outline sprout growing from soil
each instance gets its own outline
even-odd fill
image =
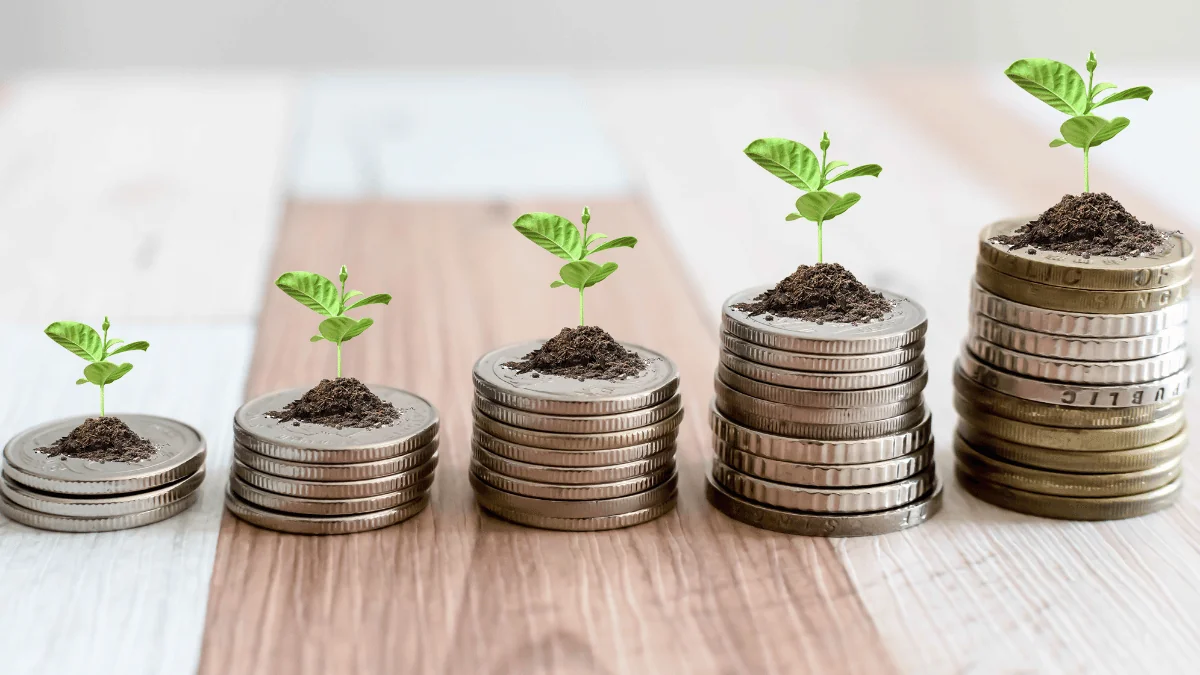
[[[584,326],[584,290],[602,281],[618,269],[618,264],[611,262],[598,264],[587,259],[591,255],[606,250],[622,247],[634,248],[637,243],[636,237],[624,236],[597,243],[608,236],[601,233],[587,233],[591,217],[589,209],[585,205],[581,218],[583,229],[582,234],[573,223],[557,215],[542,212],[525,214],[514,222],[515,229],[527,238],[558,257],[568,261],[559,271],[560,279],[551,283],[551,288],[566,286],[578,290],[579,325]]]
[[[883,169],[878,164],[868,164],[833,173],[849,164],[842,161],[827,161],[827,153],[830,143],[827,131],[820,142],[821,156],[819,162],[814,152],[797,142],[781,138],[766,138],[754,140],[743,152],[757,164],[789,184],[805,192],[796,202],[797,212],[786,216],[787,222],[803,218],[817,223],[818,264],[823,262],[823,224],[848,210],[860,200],[860,195],[852,192],[841,195],[826,190],[826,186],[841,180],[863,176],[878,177]]]
[[[144,340],[125,344],[124,340],[107,338],[110,322],[106,315],[102,324],[102,334],[85,324],[67,321],[54,322],[45,329],[45,334],[65,349],[89,362],[83,372],[84,377],[77,380],[76,385],[91,383],[99,386],[100,400],[100,417],[105,416],[105,387],[121,378],[133,369],[133,365],[128,363],[117,364],[107,361],[111,356],[132,351],[146,351],[150,344]]]
[[[342,344],[363,333],[375,322],[371,318],[356,319],[346,316],[346,312],[363,306],[375,304],[388,305],[393,297],[388,294],[376,294],[364,297],[347,306],[347,301],[363,294],[360,290],[345,290],[348,273],[346,266],[342,264],[339,275],[340,290],[327,278],[319,274],[301,271],[284,273],[275,281],[276,285],[289,296],[325,318],[318,326],[318,334],[309,339],[313,343],[325,340],[335,343],[337,347],[337,378],[342,377]]]
[[[1050,142],[1050,147],[1069,145],[1082,149],[1084,158],[1085,192],[1090,192],[1089,151],[1116,136],[1131,123],[1126,117],[1115,117],[1111,121],[1090,113],[1098,107],[1116,102],[1135,99],[1148,100],[1154,91],[1149,87],[1138,86],[1112,93],[1097,101],[1096,96],[1110,89],[1116,89],[1116,85],[1108,82],[1092,83],[1097,63],[1094,52],[1090,52],[1087,63],[1088,79],[1086,85],[1078,72],[1067,64],[1049,59],[1024,59],[1014,62],[1004,73],[1020,87],[1057,110],[1071,117],[1060,126],[1061,137]]]

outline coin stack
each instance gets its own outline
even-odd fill
[[[16,436],[4,448],[3,480],[0,484],[0,512],[13,521],[42,529],[69,532],[99,532],[133,528],[165,520],[191,507],[199,497],[198,489],[204,480],[206,451],[203,436],[192,427],[170,419],[147,415],[123,414],[118,417],[136,433],[154,445],[157,453],[149,459],[137,462],[97,461],[66,457],[53,457],[39,450],[66,436],[87,418],[82,416],[55,421],[32,428]]]
[[[1181,490],[1181,454],[1187,441],[1182,401],[1191,371],[1186,348],[1187,295],[1193,247],[1176,233],[1157,254],[1123,258],[1073,255],[1024,248],[1017,251],[991,241],[995,236],[1011,234],[1025,222],[1009,220],[982,230],[972,300],[971,331],[955,372],[956,404],[960,419],[955,444],[958,480],[979,499],[1016,511],[1048,517],[1081,520],[1103,520],[1137,516],[1166,507],[1176,500]]]
[[[672,510],[676,502],[676,438],[683,416],[678,370],[670,360],[655,352],[635,345],[623,345],[638,354],[648,365],[639,375],[616,381],[582,380],[533,372],[521,374],[504,364],[517,361],[541,346],[540,341],[506,347],[486,354],[475,364],[473,378],[475,387],[471,482],[481,507],[508,521],[543,529],[589,531],[619,528],[648,522]]]
[[[768,289],[755,287],[734,295],[723,305],[722,348],[715,383],[716,395],[710,413],[715,455],[706,491],[711,504],[731,517],[765,529],[813,536],[850,536],[880,534],[918,525],[941,508],[941,488],[935,473],[930,415],[922,400],[928,374],[922,354],[927,324],[923,308],[906,298],[883,291],[894,310],[881,320],[860,324],[818,323],[766,314],[753,316],[734,307],[754,299]]]
[[[281,422],[267,415],[304,395],[304,389],[283,390],[252,400],[239,409],[234,418],[235,452],[225,506],[236,516],[259,527],[297,534],[347,534],[390,526],[417,515],[428,505],[438,459],[438,412],[427,400],[406,391],[370,384],[368,389],[400,411],[399,421],[381,428],[336,428],[304,422]]]

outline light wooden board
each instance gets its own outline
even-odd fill
[[[485,351],[507,343],[550,335],[574,319],[574,298],[547,288],[558,267],[554,260],[515,234],[510,224],[523,210],[575,211],[576,203],[537,202],[508,205],[293,204],[284,225],[274,269],[332,269],[345,261],[358,288],[395,293],[391,307],[374,313],[376,326],[346,350],[347,373],[416,391],[437,404],[443,420],[441,460],[431,509],[408,523],[372,533],[334,538],[293,537],[258,529],[227,517],[222,527],[210,598],[201,673],[248,671],[289,673],[358,672],[797,672],[888,672],[893,668],[828,541],[772,534],[735,523],[709,508],[701,495],[709,448],[706,414],[716,356],[715,332],[669,248],[642,205],[625,202],[593,202],[594,227],[642,238],[636,255],[621,257],[622,270],[589,294],[589,316],[621,338],[667,352],[680,365],[688,418],[680,434],[680,504],[677,512],[637,529],[593,534],[542,533],[480,515],[468,484],[471,365]],[[331,372],[332,354],[328,347],[306,342],[315,317],[282,294],[270,294],[262,314],[249,395],[312,381]]]

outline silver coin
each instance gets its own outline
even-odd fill
[[[735,373],[754,380],[789,388],[820,390],[863,390],[897,385],[916,377],[926,369],[923,356],[896,367],[876,371],[853,373],[811,373],[787,370],[767,366],[743,359],[723,350],[719,358],[721,364]]]
[[[639,375],[616,381],[596,380],[580,380],[554,375],[529,373],[521,374],[503,364],[520,360],[527,354],[542,346],[545,341],[534,341],[501,348],[485,355],[474,365],[473,378],[477,394],[504,407],[548,415],[608,415],[629,412],[668,401],[678,389],[679,375],[675,364],[661,354],[636,345],[622,344],[625,348],[636,352],[649,366]]]
[[[427,445],[399,456],[373,462],[342,464],[307,464],[276,459],[258,454],[235,442],[235,458],[250,468],[260,472],[282,477],[313,481],[350,481],[380,478],[416,468],[430,459],[439,447],[439,439],[435,438]]]
[[[712,480],[728,491],[751,501],[793,511],[828,513],[861,513],[882,511],[899,507],[918,499],[930,491],[937,479],[933,466],[909,478],[880,486],[848,488],[824,488],[804,487],[772,482],[742,473],[715,459],[712,464]]]
[[[295,515],[266,510],[243,500],[227,490],[225,504],[230,513],[242,520],[259,527],[286,533],[312,535],[333,535],[357,533],[391,526],[416,516],[428,506],[430,499],[428,493],[415,500],[387,509],[368,513],[340,516],[319,516]]]
[[[507,492],[496,488],[483,481],[472,472],[469,479],[479,502],[486,505],[489,510],[496,508],[552,518],[592,518],[621,515],[659,505],[673,498],[676,493],[678,478],[675,474],[655,487],[636,494],[616,498],[596,500],[553,500],[530,497]]]
[[[892,311],[882,319],[861,324],[829,323],[820,324],[810,321],[781,317],[765,314],[752,317],[746,312],[734,309],[734,305],[750,301],[770,289],[769,285],[744,290],[731,296],[723,305],[723,331],[749,342],[770,348],[812,354],[861,354],[891,351],[913,343],[924,336],[927,328],[926,314],[922,307],[908,298],[886,291],[879,291],[893,306]]]
[[[523,429],[502,423],[485,416],[477,410],[473,410],[473,417],[476,426],[490,435],[510,443],[534,447],[568,451],[577,450],[600,450],[622,448],[641,444],[667,437],[673,438],[683,419],[684,411],[680,411],[670,418],[648,426],[621,432],[598,434],[566,434]]]
[[[725,350],[741,358],[777,368],[797,371],[839,373],[872,371],[895,367],[913,360],[923,353],[925,342],[923,338],[901,348],[889,351],[870,354],[822,356],[774,349],[754,344],[727,333],[722,333],[722,345]]]
[[[486,416],[508,425],[527,429],[557,433],[590,434],[613,433],[645,427],[670,418],[682,408],[682,398],[678,395],[655,406],[630,412],[609,415],[591,416],[546,415],[508,408],[476,395],[474,399],[475,408]]]
[[[489,452],[478,444],[472,443],[473,460],[492,471],[513,478],[540,483],[580,485],[611,483],[635,478],[675,465],[675,453],[673,448],[643,459],[609,466],[579,467],[565,467],[545,466],[512,460]]]
[[[931,415],[927,412],[918,423],[894,433],[866,439],[842,441],[826,441],[804,440],[769,434],[743,426],[723,415],[717,408],[714,400],[709,406],[710,422],[715,438],[730,446],[749,453],[775,460],[808,464],[856,464],[888,460],[914,452],[931,440]]]
[[[435,475],[431,473],[415,484],[397,491],[369,497],[346,499],[315,499],[287,496],[259,489],[242,480],[236,474],[230,475],[229,490],[246,503],[273,511],[295,515],[336,516],[363,514],[394,508],[420,498],[430,490],[435,480]]]
[[[932,442],[914,453],[878,462],[849,465],[820,465],[786,462],[765,458],[733,448],[718,438],[714,438],[713,445],[714,455],[724,464],[747,475],[779,483],[802,486],[819,487],[854,487],[880,485],[905,479],[917,474],[932,463],[934,446]]]
[[[5,478],[0,481],[0,493],[14,504],[39,513],[74,518],[106,518],[126,516],[167,506],[189,495],[198,489],[206,476],[203,465],[196,473],[175,483],[135,494],[97,497],[91,496],[57,495],[31,489]]]
[[[179,421],[151,415],[122,414],[116,416],[140,436],[155,446],[158,454],[141,462],[92,461],[75,458],[53,457],[38,451],[67,435],[89,416],[76,416],[38,425],[16,435],[4,448],[4,474],[17,483],[39,490],[61,494],[84,495],[109,495],[143,491],[175,482],[195,473],[205,462],[205,440],[198,430]]]
[[[1121,338],[1090,338],[1057,336],[1018,328],[1001,323],[981,314],[975,314],[972,318],[972,335],[1008,349],[1044,357],[1080,361],[1124,361],[1148,358],[1166,354],[1183,346],[1186,341],[1186,331],[1183,326],[1173,327],[1152,335]]]
[[[920,395],[892,403],[868,407],[842,408],[803,407],[772,402],[742,393],[730,387],[719,379],[714,379],[714,386],[718,408],[724,411],[733,411],[735,419],[742,414],[775,419],[783,421],[819,425],[842,425],[877,421],[892,418],[910,411],[922,404],[923,400]]]
[[[731,405],[727,389],[717,393],[716,402],[718,410],[727,418],[749,428],[772,434],[819,441],[858,440],[897,433],[918,423],[923,419],[926,411],[923,405],[899,415],[882,420],[841,424],[821,424],[791,421],[774,416],[750,412],[745,408]]]
[[[717,373],[718,379],[728,387],[748,396],[785,405],[806,408],[868,408],[899,403],[919,396],[927,384],[927,371],[923,370],[915,377],[896,385],[864,390],[818,390],[783,387],[758,381],[742,376],[719,363]]]
[[[676,506],[676,497],[672,496],[662,503],[630,513],[590,518],[565,518],[544,516],[490,505],[481,499],[479,503],[482,508],[496,516],[514,523],[540,529],[579,532],[589,532],[623,528],[650,522],[672,511]]]
[[[200,491],[194,491],[189,495],[163,506],[145,511],[120,516],[87,518],[47,514],[31,510],[18,505],[6,498],[0,496],[0,513],[14,522],[39,529],[64,532],[83,533],[105,532],[136,528],[165,520],[181,513],[195,504],[200,495]]]
[[[517,495],[548,500],[581,501],[605,500],[624,497],[646,491],[664,482],[675,475],[674,461],[650,473],[615,482],[583,485],[551,484],[513,478],[487,468],[474,458],[469,469],[475,477],[495,488]]]
[[[324,481],[308,481],[279,477],[255,471],[234,458],[233,465],[233,473],[246,482],[255,487],[282,495],[318,499],[353,499],[380,495],[404,489],[419,482],[434,472],[438,462],[438,456],[435,451],[429,460],[415,469],[379,478],[354,481],[328,482]]]
[[[1175,304],[1160,310],[1130,314],[1096,314],[1048,310],[1018,303],[1001,297],[985,290],[977,284],[972,284],[971,310],[1006,324],[1037,332],[1091,338],[1119,338],[1152,335],[1171,328],[1183,325],[1188,318],[1188,303]]]
[[[666,451],[674,452],[676,445],[675,435],[666,436],[641,444],[619,448],[595,450],[559,450],[526,446],[508,442],[495,437],[476,427],[473,431],[472,444],[484,449],[491,453],[510,460],[544,467],[583,468],[603,467],[628,463],[642,460]]]
[[[428,401],[410,392],[379,385],[367,385],[373,393],[394,405],[400,413],[400,419],[390,426],[373,429],[350,428],[338,429],[310,423],[281,422],[265,414],[279,410],[306,392],[303,388],[284,390],[261,396],[243,405],[234,416],[234,428],[236,441],[258,454],[287,461],[318,464],[325,463],[345,464],[376,461],[401,455],[428,444],[437,434],[439,424],[437,411]]]
[[[873,513],[857,514],[831,514],[803,513],[779,509],[749,501],[730,492],[718,484],[709,476],[706,483],[706,495],[710,504],[729,517],[758,528],[795,535],[833,537],[874,536],[896,532],[920,525],[937,513],[941,509],[943,489],[939,480],[925,496],[898,508]]]
[[[982,361],[1016,374],[1040,379],[1066,383],[1108,385],[1139,384],[1158,380],[1177,373],[1188,364],[1188,354],[1186,346],[1160,356],[1130,361],[1097,362],[1087,361],[1071,361],[1026,354],[1003,348],[973,336],[967,342],[968,349]]]
[[[1132,385],[1104,386],[1086,386],[1048,382],[1012,374],[989,365],[978,359],[966,349],[962,349],[957,368],[969,379],[989,389],[1018,398],[1071,407],[1109,407],[1116,408],[1140,406],[1166,402],[1183,396],[1187,391],[1190,379],[1190,367],[1186,367],[1178,373],[1154,382]]]

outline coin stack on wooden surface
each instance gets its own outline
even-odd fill
[[[45,451],[87,419],[83,416],[55,421],[32,428],[13,438],[4,448],[3,480],[0,484],[0,511],[11,520],[40,529],[73,532],[98,532],[133,528],[164,520],[185,511],[197,501],[205,473],[206,448],[203,436],[191,427],[171,419],[139,414],[122,414],[118,418],[138,435],[154,446],[154,455],[139,461],[104,461],[52,455]]]
[[[304,389],[280,391],[249,401],[238,410],[234,418],[235,452],[225,504],[232,514],[259,527],[297,534],[349,534],[394,525],[420,513],[428,505],[438,459],[438,412],[428,401],[409,392],[384,386],[369,385],[370,391],[396,408],[400,416],[395,423],[377,428],[336,428],[315,423],[279,421],[268,415],[304,395]]]
[[[520,373],[505,364],[520,360],[541,345],[540,341],[501,348],[482,357],[475,365],[473,378],[475,387],[471,480],[480,506],[497,516],[516,523],[546,529],[581,531],[613,529],[651,521],[675,508],[677,489],[675,453],[677,433],[683,417],[677,368],[670,360],[648,349],[626,344],[648,364],[639,375],[615,381],[571,378],[534,372]]]
[[[758,297],[767,289],[758,287],[734,295],[723,306],[723,346],[715,382],[716,396],[710,412],[715,454],[707,492],[710,503],[729,516],[763,528],[802,535],[847,536],[880,534],[918,525],[939,509],[942,491],[935,472],[930,415],[922,402],[927,373],[922,351],[927,324],[924,310],[910,299],[884,292],[893,310],[880,320],[857,324],[815,322],[763,314],[753,315],[734,307]]]
[[[995,243],[993,237],[1015,233],[1024,221],[1002,221],[982,230],[972,303],[971,331],[955,372],[955,405],[961,417],[955,442],[958,481],[982,500],[1013,510],[1052,518],[1099,520],[1139,516],[1171,505],[1181,492],[1181,454],[1187,441],[1182,399],[1189,383],[1190,367],[1186,346],[1187,294],[1193,254],[1189,241],[1174,233],[1155,254],[1123,257],[1066,254]]]

